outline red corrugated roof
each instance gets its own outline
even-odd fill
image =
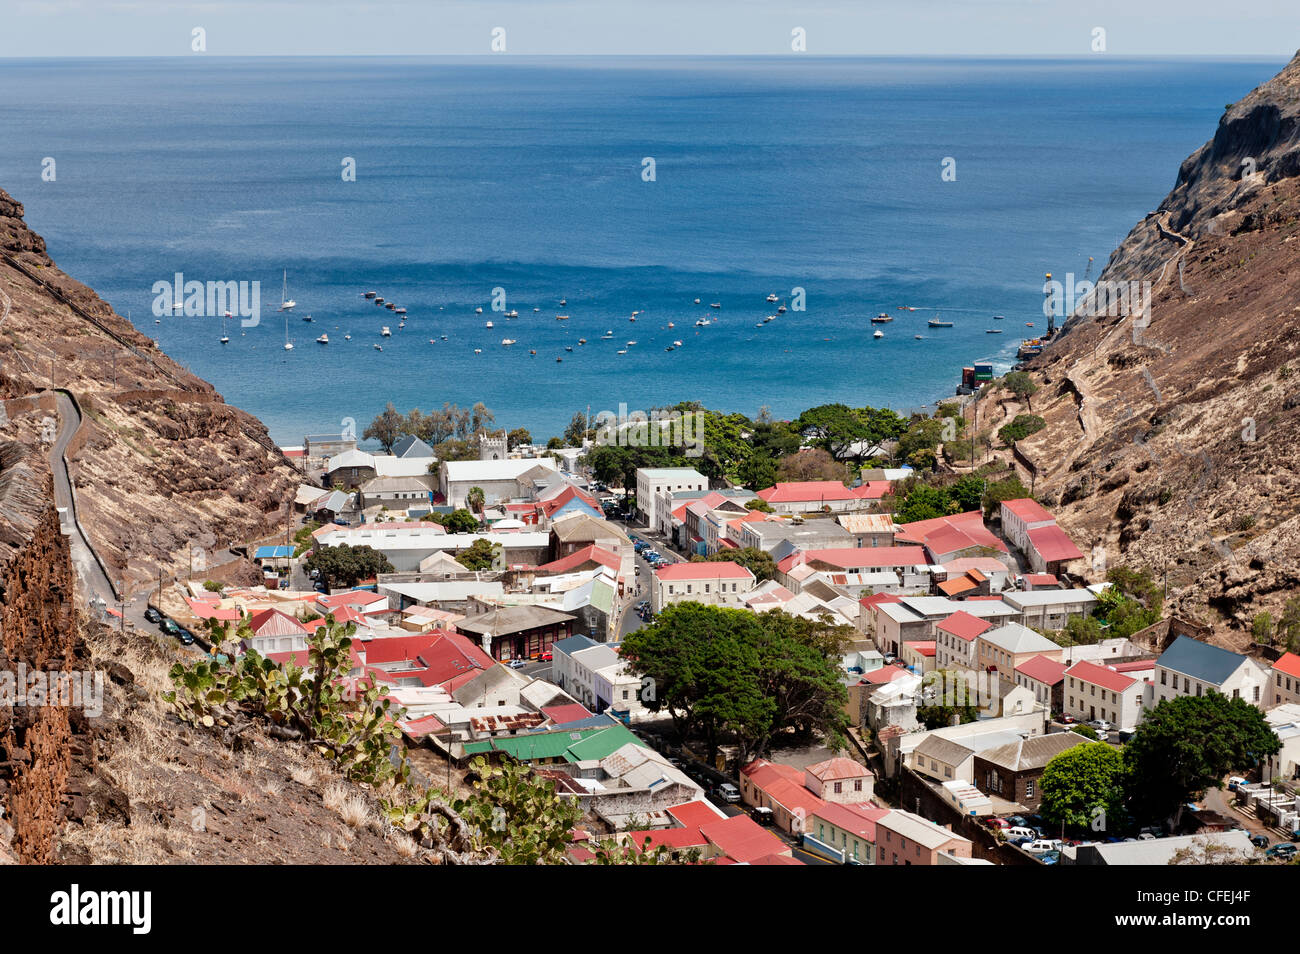
[[[1085,661],[1079,661],[1065,671],[1067,675],[1115,692],[1122,692],[1128,690],[1131,686],[1136,684],[1137,680],[1108,668]]]
[[[714,562],[700,561],[698,562],[680,562],[668,564],[655,571],[656,577],[661,580],[731,579],[753,578],[753,574],[747,569],[731,561]]]
[[[667,811],[681,826],[698,828],[698,826],[718,821],[723,816],[718,810],[708,803],[700,799],[669,807]]]
[[[1019,498],[1001,502],[1001,506],[1017,516],[1026,523],[1054,522],[1055,519],[1052,514],[1035,501],[1029,498]]]
[[[1300,656],[1291,652],[1286,652],[1273,665],[1273,669],[1294,677],[1300,678]]]
[[[738,815],[701,826],[700,833],[726,855],[738,862],[748,863],[772,854],[782,854],[790,850],[776,835],[759,825],[746,815]]]
[[[1048,563],[1078,559],[1083,557],[1083,553],[1076,547],[1065,532],[1058,525],[1052,525],[1029,530],[1027,534],[1033,547],[1044,561]]]
[[[823,782],[828,781],[863,778],[873,774],[866,766],[844,757],[835,757],[808,767],[806,771]]]
[[[595,544],[591,544],[567,556],[543,565],[536,567],[537,572],[559,574],[568,572],[589,562],[594,562],[617,571],[620,567],[620,560],[615,554]]]
[[[956,636],[968,642],[973,640],[978,636],[991,628],[991,623],[963,611],[957,611],[937,624],[936,628]]]
[[[870,805],[849,805],[827,802],[809,817],[822,818],[827,822],[843,830],[854,833],[874,844],[876,836],[876,821],[888,814],[890,809],[880,808]]]
[[[883,685],[909,675],[908,670],[900,665],[888,665],[872,671],[864,675],[861,682],[876,685]]]
[[[1014,670],[1049,686],[1054,686],[1063,679],[1067,666],[1042,654],[1034,656],[1014,668]]]
[[[577,703],[543,707],[541,713],[558,725],[574,722],[589,718],[593,715],[587,708]]]
[[[919,546],[896,546],[892,547],[837,548],[801,550],[788,556],[777,565],[783,574],[798,564],[819,562],[843,569],[922,565],[928,562],[924,549]]]

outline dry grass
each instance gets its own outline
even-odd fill
[[[325,806],[336,813],[350,828],[356,829],[379,828],[379,819],[366,799],[340,781],[334,781],[328,786],[323,794],[323,799]]]

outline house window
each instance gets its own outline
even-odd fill
[[[860,780],[855,780],[854,785],[854,791],[862,791],[862,780],[858,779]]]
[[[1161,685],[1165,685],[1167,684],[1166,680],[1167,672],[1161,669],[1160,676]]]
[[[1254,688],[1253,697],[1253,701],[1258,702],[1260,699],[1260,688],[1257,684]]]
[[[1184,687],[1183,692],[1190,692],[1190,681],[1188,677],[1184,677]]]
[[[1035,784],[1033,780],[1026,780],[1026,798],[1033,798],[1035,791]]]
[[[834,783],[834,793],[838,794],[842,793],[842,782],[838,781]]]

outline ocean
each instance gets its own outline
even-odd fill
[[[0,185],[25,204],[28,224],[46,238],[52,258],[233,403],[259,416],[282,445],[368,421],[390,401],[400,410],[485,402],[503,427],[526,427],[540,441],[560,432],[575,412],[649,409],[683,400],[752,415],[765,406],[778,418],[830,401],[907,410],[952,394],[964,365],[983,360],[1008,368],[1020,338],[1043,330],[1043,273],[1095,277],[1115,245],[1173,186],[1180,161],[1211,136],[1224,107],[1276,73],[1282,61],[821,58],[791,56],[749,58],[177,59],[0,60]],[[185,280],[260,282],[261,320],[250,328],[219,316],[154,315],[155,282]],[[361,297],[369,289],[409,309],[405,321]],[[869,319],[882,311],[894,317],[876,340]],[[768,323],[770,293],[791,308]],[[278,312],[285,272],[294,312]],[[937,314],[953,328],[927,328]]]

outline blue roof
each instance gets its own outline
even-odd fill
[[[295,548],[291,546],[278,545],[280,546],[264,546],[257,548],[255,555],[255,559],[271,559],[292,557]]]
[[[1179,636],[1162,654],[1157,661],[1157,665],[1203,682],[1219,685],[1232,675],[1246,658],[1227,650],[1199,641],[1187,636]]]
[[[599,645],[595,641],[584,635],[574,635],[553,643],[552,650],[568,655]]]

